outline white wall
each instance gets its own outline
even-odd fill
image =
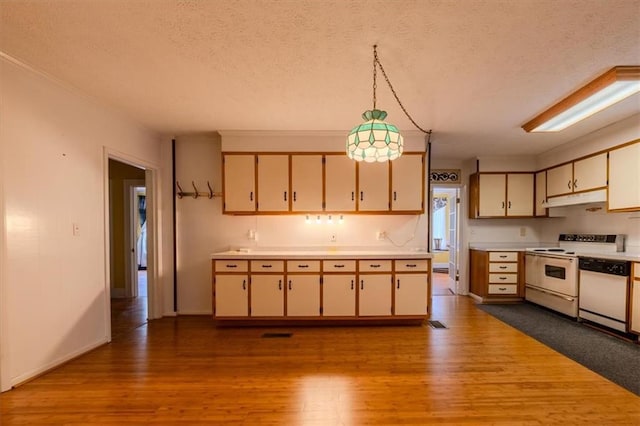
[[[3,240],[0,312],[2,329],[0,347],[2,378],[2,390],[36,375],[107,340],[109,313],[105,261],[105,149],[121,153],[130,158],[138,158],[146,164],[160,164],[160,149],[156,135],[125,119],[116,112],[97,106],[93,101],[3,56],[0,62],[2,80],[0,142],[1,181],[3,185]],[[74,223],[79,226],[79,234],[74,236],[71,229]]]
[[[376,240],[376,231],[384,230],[396,244],[406,247],[427,247],[427,215],[345,215],[342,223],[326,224],[327,215],[322,216],[323,224],[305,223],[305,215],[253,216],[239,216],[223,215],[221,198],[208,199],[202,198],[195,199],[186,197],[177,201],[178,305],[178,314],[211,314],[211,277],[210,254],[215,252],[237,247],[263,248],[268,247],[368,247],[393,248],[392,242]],[[176,179],[185,191],[192,191],[191,180],[202,191],[206,190],[206,180],[210,181],[215,192],[222,192],[221,180],[222,174],[221,151],[228,151],[285,151],[289,152],[308,151],[339,151],[344,149],[344,135],[331,132],[298,133],[292,132],[225,132],[221,137],[214,135],[197,135],[178,137],[176,145]],[[424,141],[420,135],[413,138],[405,136],[407,150],[424,151]],[[249,229],[257,231],[258,241],[248,240]],[[331,234],[337,235],[337,243],[330,243]]]

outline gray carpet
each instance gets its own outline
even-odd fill
[[[589,327],[583,324],[530,303],[497,305],[476,305],[481,309],[495,317],[604,377],[640,396],[640,345],[626,341]]]

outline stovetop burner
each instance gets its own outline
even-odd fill
[[[545,247],[529,248],[525,251],[539,254],[546,253],[566,257],[576,257],[576,252],[592,253],[597,252],[608,253],[624,251],[624,235],[606,234],[560,234],[558,240],[558,247]]]

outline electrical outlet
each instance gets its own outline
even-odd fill
[[[251,241],[256,241],[257,239],[257,233],[255,230],[251,229],[249,229],[247,233],[247,238]]]
[[[386,231],[378,231],[376,234],[377,241],[378,240],[385,240],[387,237]]]
[[[525,237],[526,235],[526,229],[525,227],[521,227],[520,230],[520,237]]]

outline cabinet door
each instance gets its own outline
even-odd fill
[[[322,177],[322,155],[292,155],[292,163],[291,167],[292,179],[292,211],[301,212],[315,212],[322,211],[322,186],[323,182]]]
[[[359,316],[391,316],[391,274],[367,275],[366,274],[359,277],[359,307],[358,312]]]
[[[621,209],[640,210],[640,166],[640,142],[610,151],[609,156],[609,173],[608,196],[608,210],[614,210]]]
[[[224,168],[224,188],[223,192],[224,202],[224,212],[252,212],[256,210],[255,184],[255,156],[247,154],[231,154],[223,156]]]
[[[356,162],[344,155],[325,155],[325,210],[329,212],[351,212],[355,211],[356,171]]]
[[[424,205],[424,156],[421,154],[404,154],[399,158],[391,162],[391,180],[392,184],[391,201],[391,209],[394,211],[423,211]]]
[[[284,316],[284,276],[280,275],[251,275],[251,317],[280,317]]]
[[[285,212],[289,210],[289,155],[258,155],[257,160],[258,179],[257,196],[257,210],[263,212]]]
[[[248,277],[245,275],[216,275],[215,280],[215,317],[244,317],[248,316]]]
[[[505,216],[506,200],[505,201],[506,191],[506,174],[480,174],[479,179],[479,217]]]
[[[635,262],[633,265],[633,274],[631,286],[631,302],[630,306],[631,310],[630,315],[630,331],[640,335],[640,262]]]
[[[547,170],[547,197],[571,193],[573,189],[573,163],[569,163],[564,165],[552,168]]]
[[[534,215],[538,217],[539,216],[547,216],[546,199],[546,171],[536,173],[535,179],[535,210]]]
[[[517,174],[507,174],[507,216],[524,216],[531,217],[534,213],[534,177],[532,173],[521,173]]]
[[[287,316],[301,316],[308,317],[320,315],[320,275],[289,275],[287,278]]]
[[[603,153],[598,155],[593,156],[574,162],[573,191],[575,192],[591,190],[599,188],[605,188],[607,185],[607,153]]]
[[[394,309],[395,315],[426,315],[428,303],[428,274],[396,274],[394,286],[395,298],[395,305]]]
[[[389,166],[388,162],[382,163],[369,163],[361,162],[357,164],[358,172],[358,211],[389,211]]]
[[[352,274],[350,275],[323,275],[323,316],[347,316],[351,317],[356,315],[356,289],[355,291],[356,276]]]

